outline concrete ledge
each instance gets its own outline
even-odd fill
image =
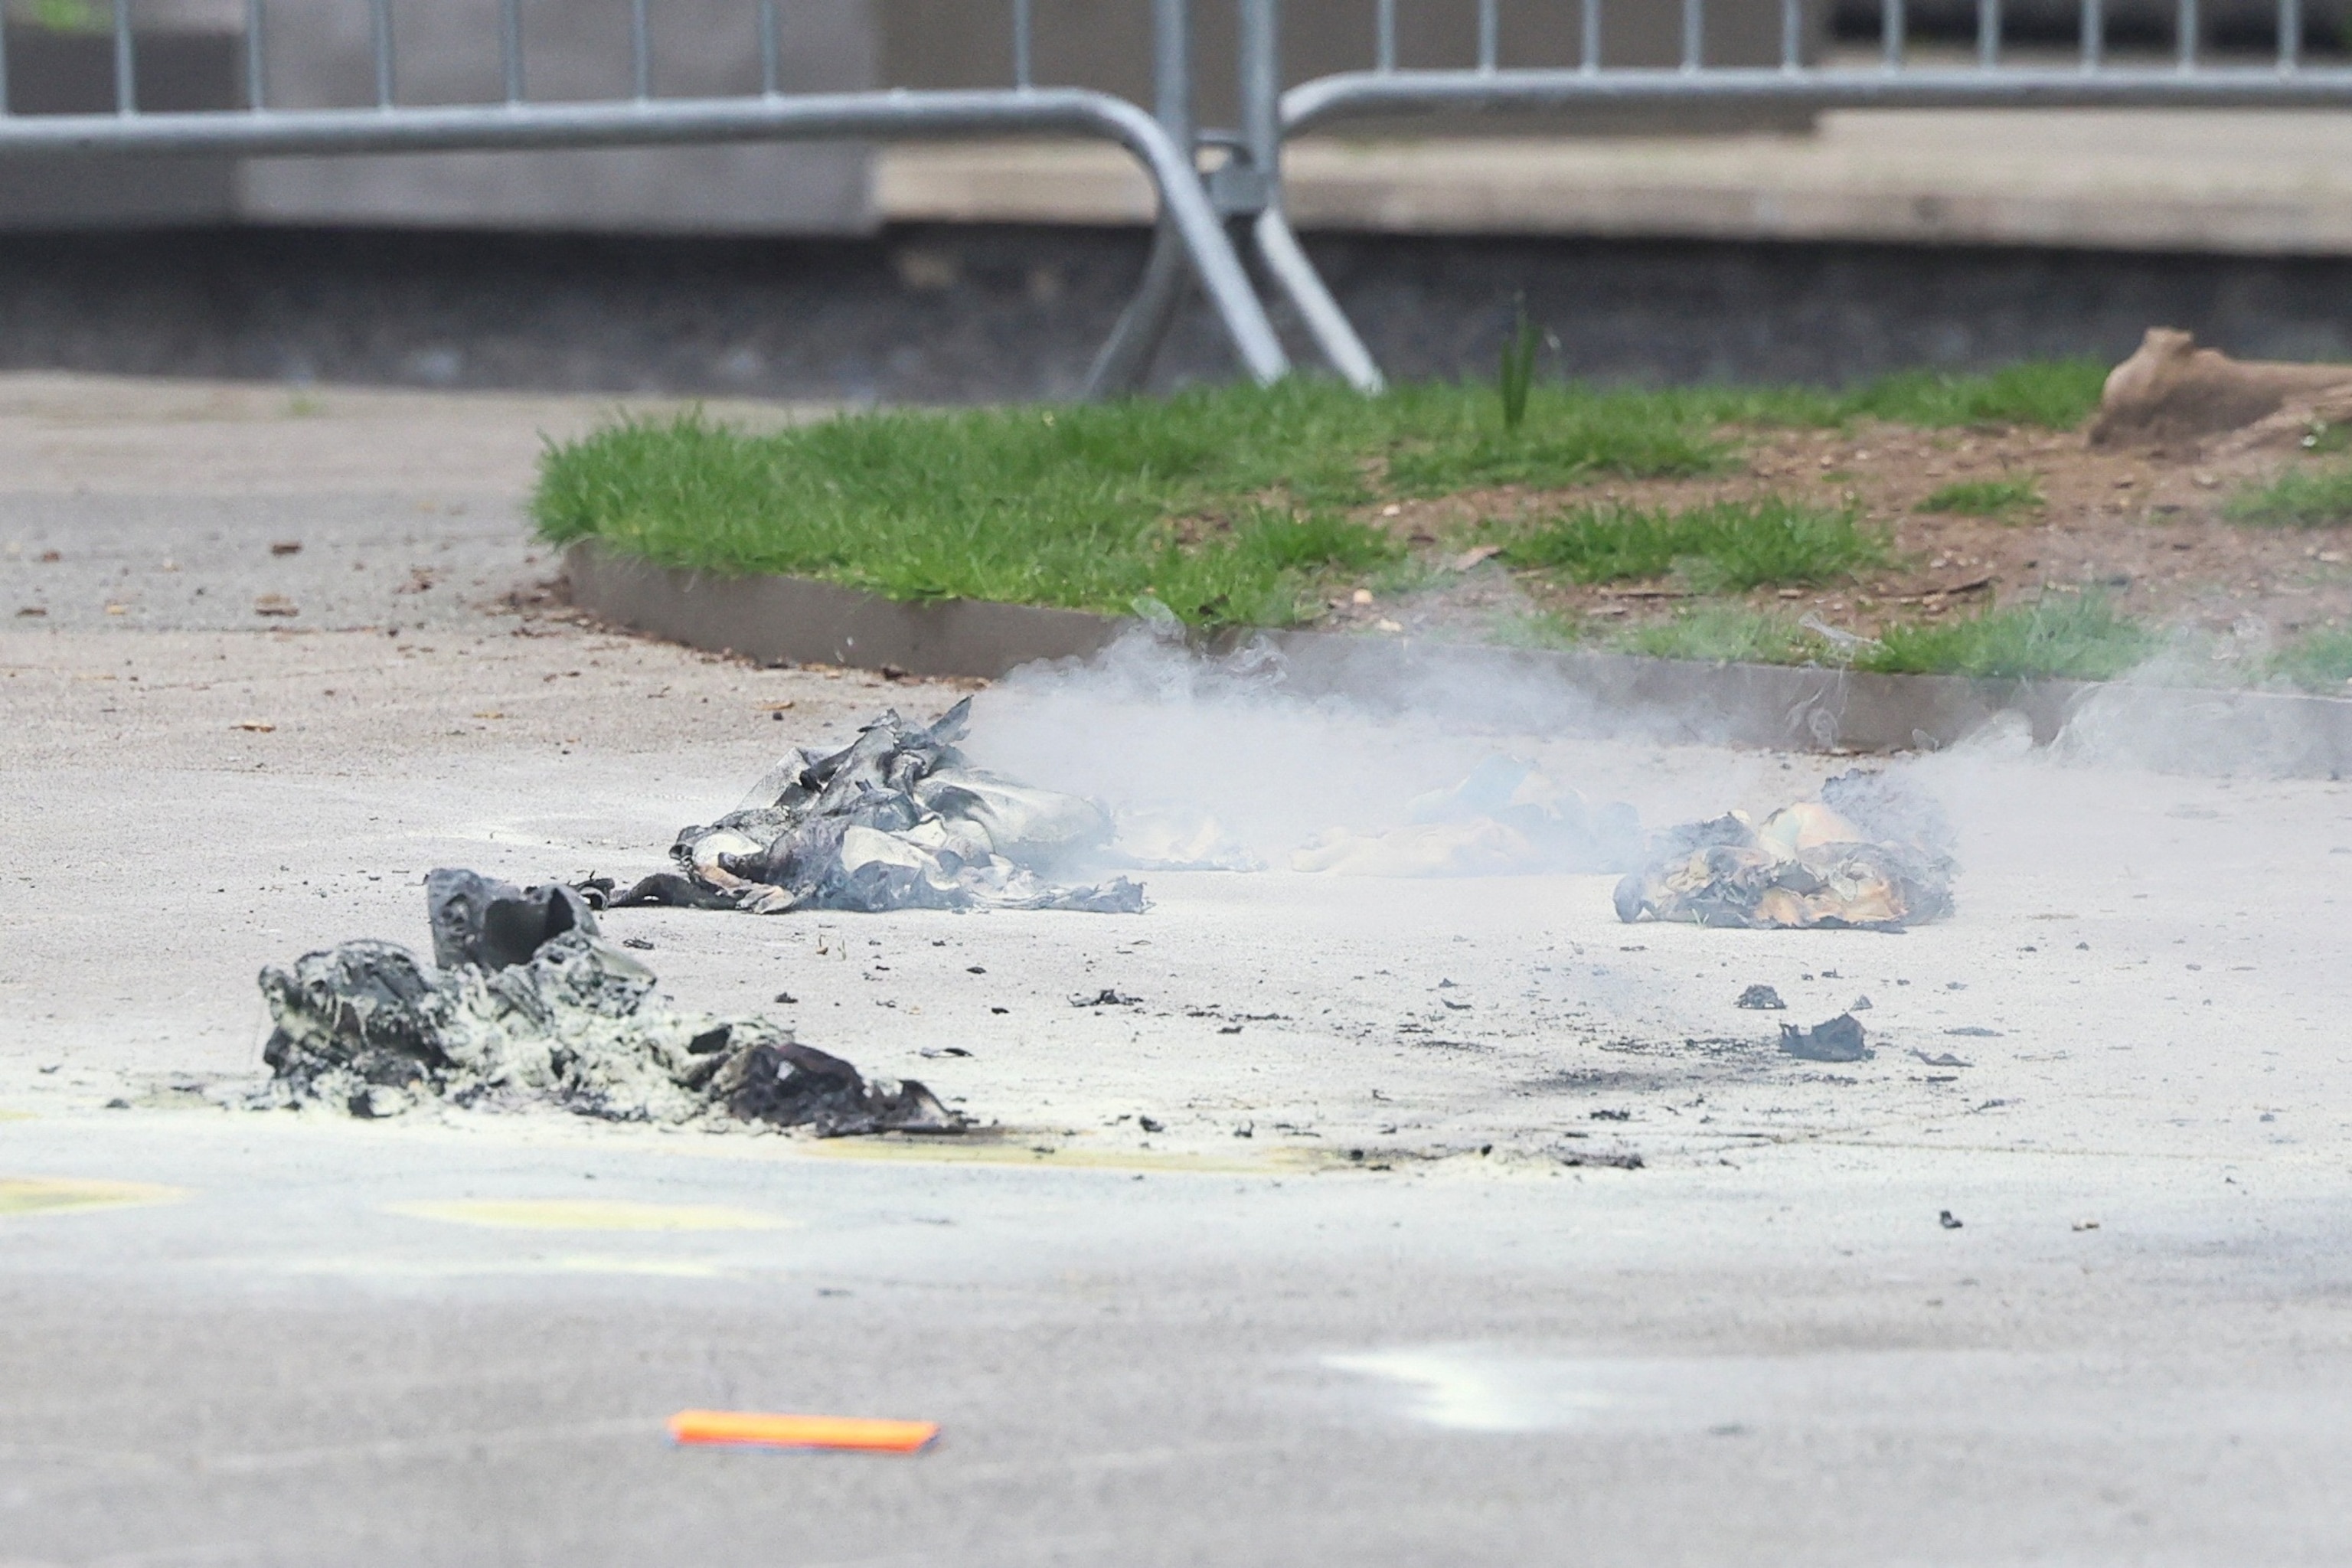
[[[2261,255],[2352,255],[2352,117],[2328,110],[1908,110],[1828,112],[1811,135],[1531,136],[1304,137],[1285,150],[1286,206],[1306,231],[2006,246]],[[876,155],[875,204],[885,221],[1149,224],[1154,210],[1148,183],[1115,149],[1043,142],[895,146]]]
[[[837,584],[784,576],[729,577],[666,568],[582,541],[568,547],[565,558],[572,602],[608,621],[693,647],[728,651],[765,661],[831,664],[919,675],[994,678],[1034,660],[1088,657],[1114,640],[1122,625],[1112,618],[1056,609],[961,600],[903,604]]]
[[[2352,773],[2352,701],[2290,693],[2200,690],[2140,684],[1868,674],[1825,668],[1703,663],[1576,650],[1522,649],[1297,631],[1222,633],[1200,645],[1211,655],[1263,646],[1280,657],[1276,679],[1301,696],[1343,696],[1376,710],[1436,707],[1457,718],[1510,726],[1813,752],[1881,752],[1943,749],[1998,725],[2042,746],[2171,772],[2334,777]],[[900,604],[842,586],[782,576],[730,578],[657,566],[580,541],[565,552],[572,603],[607,621],[694,647],[767,660],[825,663],[932,676],[999,677],[1025,663],[1090,658],[1140,624],[1074,611],[968,601]]]

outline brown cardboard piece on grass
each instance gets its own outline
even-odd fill
[[[2088,433],[2091,446],[2194,443],[2214,436],[2232,434],[2224,446],[2231,452],[2294,443],[2315,426],[2352,421],[2352,366],[2234,360],[2214,350],[2197,348],[2192,333],[2170,328],[2150,328],[2137,351],[2108,374],[2100,410]]]

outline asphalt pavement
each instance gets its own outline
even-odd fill
[[[1834,761],[1461,728],[1289,706],[1171,668],[1047,672],[977,692],[974,751],[1040,784],[1202,804],[1268,856],[1265,872],[1153,874],[1148,913],[774,917],[635,910],[607,916],[686,1006],[769,1012],[872,1072],[920,1077],[977,1123],[958,1141],[831,1141],[612,1126],[559,1115],[421,1111],[389,1122],[233,1107],[261,1077],[258,966],[358,935],[423,943],[422,872],[449,863],[520,878],[651,869],[676,827],[724,811],[786,744],[838,742],[883,704],[928,713],[967,689],[821,669],[769,670],[608,633],[563,614],[520,510],[537,439],[599,409],[420,399],[405,413],[185,405],[186,388],[59,383],[38,418],[0,416],[21,482],[0,500],[0,608],[42,607],[0,633],[0,1564],[1197,1563],[2334,1563],[2344,1555],[2346,1130],[2352,1094],[2338,911],[2352,815],[2337,783],[2148,774],[2025,753],[2002,736],[1907,765],[1960,829],[1958,913],[1902,936],[1619,925],[1602,878],[1335,879],[1285,868],[1302,826],[1390,822],[1409,795],[1505,750],[1659,822],[1802,795]],[[906,1458],[675,1448],[664,1418],[690,1406],[937,1419],[939,1443]],[[1869,997],[1870,1061],[1826,1067],[1778,1053],[1778,1021],[1816,1022]],[[1786,1014],[1737,1008],[1751,983],[1778,987]],[[151,455],[179,439],[187,494]]]

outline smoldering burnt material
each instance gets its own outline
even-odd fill
[[[826,754],[798,748],[760,782],[744,805],[711,825],[685,827],[670,847],[675,869],[645,878],[614,900],[624,904],[667,904],[775,913],[797,910],[1008,909],[1139,912],[1145,907],[1144,889],[1125,877],[1095,885],[1063,885],[1050,879],[1109,853],[1113,833],[1111,816],[1084,797],[1029,787],[973,767],[954,745],[970,723],[969,698],[927,726],[918,728],[888,710],[841,752]]]
[[[500,1110],[548,1105],[608,1120],[662,1124],[759,1122],[833,1136],[892,1130],[952,1131],[962,1126],[919,1082],[865,1079],[852,1064],[797,1042],[789,1029],[760,1016],[723,1016],[677,1010],[656,995],[654,972],[598,937],[593,914],[570,889],[521,889],[464,871],[439,870],[428,879],[428,908],[439,963],[427,963],[404,946],[358,940],[262,970],[259,982],[274,1026],[265,1051],[274,1103],[321,1102],[370,1117],[395,1114],[426,1100]],[[528,950],[516,951],[531,920],[551,926]]]
[[[1647,865],[1620,880],[1614,897],[1617,914],[1627,923],[1647,919],[1725,927],[1895,930],[1947,916],[1952,909],[1949,827],[1934,804],[1881,775],[1856,771],[1826,781],[1819,799],[1786,806],[1756,824],[1741,812],[1671,829],[1654,839]]]
[[[1381,833],[1360,833],[1340,826],[1325,831],[1292,856],[1293,870],[1384,877],[1423,877],[1552,872],[1623,871],[1641,863],[1643,840],[1638,813],[1627,803],[1589,804],[1578,791],[1554,784],[1520,758],[1490,756],[1457,785],[1418,796],[1408,805],[1406,823]]]
[[[428,923],[433,936],[435,964],[446,969],[469,964],[495,971],[525,962],[551,939],[571,930],[597,935],[591,891],[560,882],[524,889],[465,869],[438,868],[426,878]]]
[[[1781,1024],[1780,1047],[1784,1053],[1808,1061],[1846,1063],[1867,1060],[1874,1054],[1867,1045],[1865,1033],[1861,1024],[1848,1013],[1809,1028],[1789,1024]]]

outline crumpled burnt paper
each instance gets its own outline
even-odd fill
[[[962,1124],[919,1082],[864,1079],[850,1063],[796,1042],[789,1029],[759,1016],[728,1017],[677,1010],[655,995],[656,975],[634,957],[600,941],[593,915],[573,889],[558,885],[523,889],[464,870],[439,869],[426,879],[436,963],[390,942],[356,941],[262,970],[259,983],[274,1025],[264,1056],[274,1078],[265,1099],[273,1103],[325,1102],[370,1118],[396,1114],[426,1099],[499,1110],[545,1104],[617,1121],[763,1123],[830,1136],[891,1130],[953,1131]]]
[[[1639,864],[1643,842],[1637,812],[1623,802],[1591,807],[1578,792],[1554,784],[1524,760],[1492,756],[1457,785],[1418,796],[1408,806],[1406,823],[1377,835],[1334,827],[1318,836],[1291,856],[1293,870],[1382,877],[1427,877],[1623,870]]]
[[[1948,915],[1952,909],[1949,834],[1933,805],[1878,775],[1856,771],[1825,782],[1821,799],[1785,806],[1757,824],[1742,812],[1668,830],[1656,837],[1644,868],[1623,878],[1614,891],[1615,909],[1622,921],[1673,921],[1723,927],[1899,929]]]
[[[890,710],[863,730],[855,744],[828,755],[798,747],[757,784],[743,806],[710,825],[685,827],[670,847],[676,868],[646,878],[614,898],[615,904],[667,904],[774,913],[798,910],[881,911],[904,909],[1045,909],[1138,913],[1146,904],[1142,887],[1122,877],[1097,885],[1064,886],[1048,879],[1055,873],[1104,857],[1113,840],[1113,818],[1101,805],[1082,797],[1023,785],[971,766],[953,744],[968,728],[971,702],[966,698],[928,727],[916,727]]]

